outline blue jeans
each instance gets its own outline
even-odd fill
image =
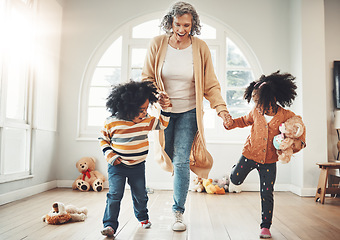
[[[261,164],[254,161],[241,156],[239,161],[233,168],[231,173],[230,178],[233,184],[238,185],[242,184],[246,177],[252,169],[257,169],[260,177],[260,189],[261,199],[262,217],[262,221],[260,225],[261,228],[267,228],[269,229],[272,223],[273,212],[274,202],[273,194],[275,181],[276,177],[276,163],[266,164]]]
[[[174,201],[174,204],[172,208],[173,212],[178,211],[182,213],[185,211],[185,204],[188,192],[190,180],[190,162],[189,158],[192,145],[197,130],[196,113],[196,109],[195,109],[182,113],[171,113],[170,120],[168,126],[164,131],[165,135],[165,150],[168,155],[172,160],[174,168],[174,181],[173,185],[174,191],[173,197]]]
[[[119,224],[118,219],[120,208],[120,204],[124,194],[125,184],[127,179],[129,186],[130,184],[132,199],[133,201],[134,213],[136,217],[140,222],[149,219],[147,206],[148,198],[145,183],[145,161],[134,166],[128,166],[121,164],[115,166],[108,164],[108,173],[109,191],[107,194],[106,206],[103,218],[103,223],[104,227],[111,226],[116,232]]]

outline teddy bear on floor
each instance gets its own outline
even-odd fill
[[[203,181],[203,179],[196,176],[193,181],[194,185],[192,189],[193,191],[197,192],[201,193],[199,192],[204,192],[205,188],[204,190]]]
[[[77,179],[73,182],[72,187],[74,190],[78,189],[81,191],[88,191],[92,189],[97,192],[99,192],[103,190],[103,183],[105,182],[105,178],[104,175],[99,172],[100,171],[95,170],[95,165],[96,159],[92,157],[83,157],[76,163],[76,167],[81,174],[82,175],[79,175]]]
[[[205,189],[206,192],[210,194],[225,194],[225,192],[224,188],[221,188],[217,185],[212,184],[213,180],[211,179],[203,179],[203,185]]]
[[[80,208],[78,208],[72,205],[67,205],[66,207],[63,203],[59,202],[54,202],[52,206],[52,210],[47,214],[42,217],[42,220],[48,224],[54,224],[52,225],[61,224],[72,221],[74,222],[83,221],[86,219],[88,211],[86,207]]]
[[[277,150],[278,158],[283,163],[288,163],[291,159],[292,154],[297,152],[304,148],[307,145],[298,138],[304,134],[306,130],[303,122],[301,117],[296,115],[290,118],[284,123],[279,126],[280,134],[274,137],[273,142],[274,145]]]

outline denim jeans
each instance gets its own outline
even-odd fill
[[[174,201],[174,204],[172,208],[173,212],[178,211],[182,213],[185,211],[185,204],[188,192],[190,180],[190,162],[189,158],[192,145],[197,130],[196,113],[196,109],[195,109],[182,113],[171,113],[170,120],[168,126],[164,131],[165,135],[165,150],[168,155],[172,160],[174,168],[174,181],[173,185],[174,191],[173,197]]]
[[[243,156],[242,155],[239,161],[233,168],[230,176],[230,180],[236,185],[242,184],[247,175],[254,169],[257,169],[260,177],[260,189],[261,201],[262,217],[261,228],[267,228],[269,229],[272,223],[273,212],[274,202],[273,194],[275,181],[276,177],[276,163],[266,164],[260,164],[252,160],[248,159]]]
[[[103,223],[104,227],[111,226],[116,232],[119,224],[118,219],[120,208],[120,204],[124,194],[125,184],[127,179],[129,186],[130,184],[132,199],[133,200],[134,214],[139,221],[149,220],[147,206],[148,198],[145,183],[145,161],[134,166],[128,166],[121,164],[115,166],[108,164],[108,173],[109,191],[107,194],[106,206],[103,218]]]

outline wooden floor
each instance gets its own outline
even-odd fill
[[[258,239],[260,218],[260,200],[258,192],[229,193],[225,195],[211,195],[204,193],[189,192],[186,211],[184,217],[188,227],[187,231],[180,233],[171,231],[172,215],[171,211],[172,201],[172,191],[157,191],[149,196],[149,211],[152,224],[151,229],[142,229],[134,216],[130,192],[127,190],[121,205],[120,224],[115,240],[191,240]],[[103,192],[83,192],[58,188],[14,202],[0,206],[0,239],[28,239],[32,240],[43,239],[73,240],[84,239],[92,240],[107,239],[100,234],[107,190]],[[319,240],[340,239],[340,198],[327,198],[324,205],[314,202],[314,198],[302,198],[288,192],[275,192],[275,203],[273,224],[271,230],[274,239],[315,239]],[[69,223],[61,225],[48,225],[42,221],[41,217],[49,212],[54,201],[59,201],[65,204],[72,204],[78,207],[86,206],[89,210],[88,217],[85,222]]]

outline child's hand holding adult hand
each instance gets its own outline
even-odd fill
[[[232,117],[229,113],[228,111],[223,111],[221,112],[217,115],[223,119],[223,125],[227,130],[233,125],[233,121]]]
[[[159,94],[158,101],[160,105],[163,108],[161,109],[165,109],[169,107],[170,107],[171,104],[170,99],[167,93],[165,92],[160,92]]]

